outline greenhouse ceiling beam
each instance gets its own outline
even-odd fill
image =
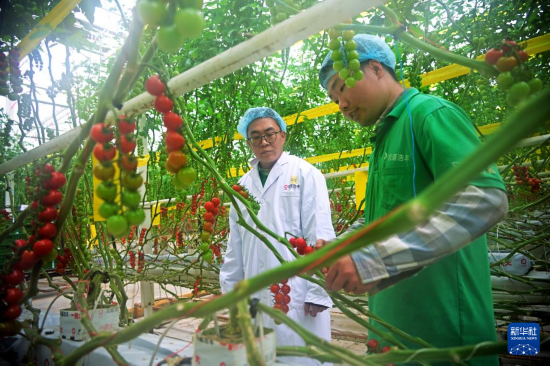
[[[282,49],[288,48],[299,41],[342,22],[360,13],[385,2],[381,0],[327,0],[312,7],[284,21],[261,33],[175,77],[167,83],[175,97],[182,95],[269,56]],[[45,143],[34,149],[0,165],[0,174],[4,174],[27,164],[37,159],[64,149],[78,136],[81,126],[72,130]],[[122,111],[126,115],[135,116],[151,109],[153,105],[154,97],[146,92],[124,103]],[[108,119],[112,119],[113,115],[109,114]]]

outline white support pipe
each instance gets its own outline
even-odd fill
[[[242,43],[222,53],[179,75],[169,81],[168,85],[175,96],[182,95],[271,55],[280,50],[290,47],[299,41],[342,22],[360,13],[385,2],[381,0],[327,0],[312,7],[286,20]],[[66,148],[79,133],[80,126],[44,144],[1,165],[0,166],[0,174],[4,174],[44,156],[51,154]],[[154,98],[149,93],[144,93],[124,103],[122,110],[126,115],[136,116],[152,108]]]

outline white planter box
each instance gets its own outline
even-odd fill
[[[205,338],[204,332],[212,333],[211,329],[195,334],[194,341],[194,354],[192,363],[194,366],[205,365],[243,366],[249,366],[247,355],[245,343],[226,343],[213,339],[209,336]],[[270,365],[274,364],[276,356],[276,335],[274,331],[266,328],[262,339],[256,337],[256,344],[261,353],[263,354],[266,365]]]
[[[66,309],[60,311],[60,333],[63,338],[77,341],[84,340],[89,338],[86,330],[80,321],[81,317],[80,311]],[[119,317],[119,305],[107,308],[99,308],[95,310],[88,310],[94,326],[98,332],[111,332],[118,329]]]

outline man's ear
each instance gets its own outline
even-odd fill
[[[372,67],[374,72],[377,77],[381,77],[384,71],[383,67],[382,66],[379,61],[375,60],[371,60],[370,63],[371,67]]]
[[[287,137],[286,131],[282,131],[281,134],[282,139],[283,137],[284,142],[286,142],[286,135]]]

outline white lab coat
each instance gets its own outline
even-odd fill
[[[330,204],[325,180],[320,171],[302,159],[283,153],[270,172],[264,187],[260,180],[258,159],[253,159],[251,163],[252,169],[240,179],[239,183],[260,203],[259,220],[271,230],[281,235],[287,232],[299,237],[304,237],[309,245],[314,245],[317,239],[333,240],[335,236],[331,220]],[[229,291],[240,281],[280,265],[279,261],[259,239],[236,222],[238,218],[235,209],[230,209],[230,233],[224,263],[220,272],[221,289],[224,294]],[[331,307],[333,302],[323,288],[298,277],[291,277],[288,282],[291,288],[288,316],[314,334],[327,340],[331,340],[330,308],[314,317],[304,315],[304,302]],[[277,345],[300,346],[305,345],[301,337],[284,324],[276,325],[271,318],[264,316],[264,325],[277,331]],[[266,235],[268,239],[287,262],[294,259],[288,248]],[[273,301],[269,287],[253,295],[266,305],[273,306]],[[301,365],[320,365],[316,360],[294,357],[284,357],[285,362],[294,362]],[[239,205],[248,224],[258,229],[242,205]]]

